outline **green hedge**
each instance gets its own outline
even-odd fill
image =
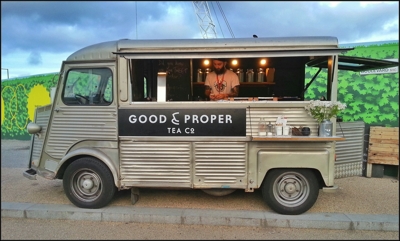
[[[27,133],[26,126],[30,121],[28,109],[28,97],[34,87],[39,85],[44,87],[50,96],[52,86],[55,87],[58,81],[58,74],[45,74],[43,75],[31,76],[23,78],[5,81],[2,81],[1,87],[2,107],[1,139],[20,139],[25,140],[30,139],[30,135]],[[41,96],[33,96],[36,98],[44,98]]]
[[[367,75],[361,75],[357,72],[347,71],[339,71],[338,76],[338,100],[346,104],[347,108],[341,115],[344,121],[363,121],[368,125],[376,125],[390,127],[399,127],[399,77],[398,73],[379,74]],[[361,46],[355,46],[355,49],[350,51],[344,55],[351,56],[380,59],[398,59],[398,43],[389,43],[389,44]],[[314,81],[305,94],[305,99],[318,99],[322,96],[326,96],[326,82],[325,78],[319,77]],[[308,83],[317,70],[315,69],[307,68],[306,73],[306,82]],[[322,71],[318,76],[326,76],[326,72]]]

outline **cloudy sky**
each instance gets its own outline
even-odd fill
[[[189,1],[178,2],[170,1],[69,1],[1,1],[1,56],[2,80],[10,78],[57,72],[60,70],[61,62],[76,50],[95,43],[126,38],[133,39],[187,39],[203,37],[193,3]],[[314,2],[232,1],[208,1],[208,5],[218,38],[240,38],[251,37],[254,33],[260,37],[306,36],[337,36],[340,44],[398,40],[399,32],[399,1],[385,2]]]

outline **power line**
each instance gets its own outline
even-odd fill
[[[223,11],[221,6],[220,5],[219,1],[216,1],[217,5],[218,6],[221,13],[221,15],[222,15],[229,30],[231,34],[232,38],[236,38],[235,37],[232,30],[226,17]]]
[[[214,16],[215,15],[219,26],[222,34],[223,38],[225,38],[224,35],[221,25],[219,22],[219,20],[214,7],[211,1],[211,6],[214,12]]]

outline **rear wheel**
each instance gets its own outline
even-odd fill
[[[116,187],[115,187],[112,174],[105,164],[97,159],[90,157],[84,157],[75,161],[68,166],[64,174],[63,181],[64,190],[69,200],[78,207],[83,208],[92,208],[92,209],[104,207],[111,201],[116,191]]]
[[[317,200],[319,192],[319,187],[317,179],[311,170],[303,169],[276,169],[270,171],[266,177],[261,188],[263,199],[271,209],[280,214],[297,215],[305,212],[311,208]]]

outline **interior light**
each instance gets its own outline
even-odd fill
[[[209,66],[210,63],[208,59],[205,59],[207,60],[203,60],[205,61],[203,62],[205,66]]]
[[[266,65],[266,61],[267,63],[266,59],[261,59],[260,62],[261,65]]]
[[[232,65],[235,66],[239,63],[238,62],[235,58],[233,61],[232,59]]]

